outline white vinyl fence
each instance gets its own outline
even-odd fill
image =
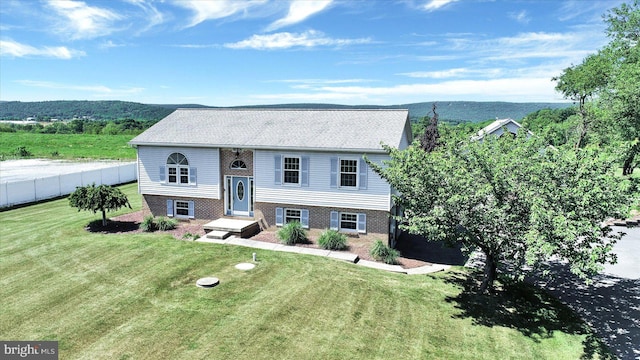
[[[58,175],[28,180],[24,180],[11,182],[5,182],[0,184],[0,208],[39,201],[70,194],[79,186],[86,186],[94,183],[97,185],[115,185],[130,182],[137,180],[136,163],[126,163],[128,164],[115,165],[98,169]]]

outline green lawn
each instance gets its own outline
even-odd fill
[[[14,154],[19,146],[24,148],[38,158],[83,159],[119,159],[136,160],[136,150],[127,144],[135,135],[102,135],[80,134],[51,134],[29,133],[8,133],[0,132],[0,159],[14,158]]]
[[[160,234],[92,234],[84,230],[85,225],[101,216],[70,208],[66,199],[0,212],[2,228],[0,247],[0,339],[23,340],[59,340],[61,359],[85,358],[90,359],[323,359],[561,359],[596,358],[602,349],[587,328],[565,308],[543,294],[522,286],[515,286],[508,295],[485,297],[462,293],[466,275],[462,270],[430,276],[409,276],[378,271],[331,259],[229,246],[182,241]],[[195,286],[195,280],[205,276],[217,276],[222,282],[215,289],[202,289]],[[122,187],[136,210],[142,205],[134,183]],[[252,252],[257,252],[258,263],[254,270],[243,272],[233,268],[237,263],[250,261]]]

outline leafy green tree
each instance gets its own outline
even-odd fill
[[[430,153],[423,151],[417,143],[402,151],[386,147],[392,159],[382,166],[369,162],[370,167],[400,192],[394,199],[404,210],[404,214],[397,217],[403,230],[424,236],[428,241],[444,241],[450,244],[460,242],[467,249],[477,249],[485,255],[484,277],[480,288],[480,292],[491,291],[500,264],[507,261],[514,266],[509,275],[524,275],[525,264],[534,269],[553,256],[568,260],[574,273],[585,278],[601,269],[603,263],[615,261],[615,255],[610,254],[611,246],[622,234],[612,234],[609,228],[600,225],[609,216],[618,216],[625,212],[630,200],[627,180],[614,176],[613,158],[600,156],[590,149],[569,150],[548,148],[542,140],[534,137],[528,140],[522,131],[517,137],[487,138],[482,142],[463,141],[450,143]]]
[[[102,225],[106,226],[107,222],[106,211],[112,211],[117,210],[126,206],[132,208],[125,194],[120,191],[120,189],[105,185],[98,185],[92,184],[92,185],[81,187],[77,187],[75,191],[69,196],[69,200],[70,206],[78,208],[78,211],[83,210],[91,211],[95,213],[99,211],[102,213]]]
[[[610,65],[606,57],[599,55],[590,55],[584,59],[582,63],[565,69],[562,75],[558,77],[554,77],[552,80],[557,82],[556,89],[563,94],[565,98],[569,98],[578,103],[578,111],[580,115],[581,121],[579,128],[579,135],[575,145],[578,148],[584,146],[586,137],[594,117],[590,113],[587,102],[597,96],[607,84],[608,78],[610,71]]]
[[[632,173],[636,165],[636,157],[640,152],[640,0],[635,0],[630,4],[623,4],[607,12],[603,17],[607,25],[606,33],[611,41],[597,53],[587,56],[581,64],[565,69],[562,75],[553,78],[557,83],[556,89],[566,97],[578,102],[582,122],[576,147],[584,146],[587,135],[592,130],[599,132],[599,140],[609,144],[612,137],[624,149],[623,162],[623,174],[628,175]]]
[[[631,5],[625,4],[611,10],[603,17],[608,25],[606,32],[611,41],[601,53],[615,65],[611,71],[609,85],[603,97],[603,104],[608,109],[610,128],[616,129],[615,133],[627,144],[623,162],[623,174],[628,175],[632,173],[636,165],[636,157],[640,152],[640,11],[640,1],[635,0]]]

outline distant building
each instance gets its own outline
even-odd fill
[[[477,135],[473,136],[471,140],[482,140],[485,136],[491,135],[499,137],[507,133],[512,134],[514,137],[522,127],[522,125],[512,119],[508,118],[506,119],[498,119],[485,127],[479,131],[478,131]],[[527,137],[533,136],[532,132],[527,130]]]

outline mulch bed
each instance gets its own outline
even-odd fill
[[[105,233],[142,233],[139,225],[143,220],[143,211],[139,211],[115,217],[110,219],[106,227],[102,227],[101,220],[92,222],[87,228],[87,231]],[[203,220],[180,220],[177,227],[173,230],[162,232],[173,235],[176,239],[183,240],[186,233],[202,236],[206,235],[203,226],[209,221]],[[369,250],[375,238],[368,236],[359,236],[349,236],[347,241],[348,247],[347,252],[353,253],[358,255],[360,259],[374,261],[369,254]],[[418,259],[421,258],[408,253],[404,253],[397,259],[403,268],[413,268],[428,265],[431,263]],[[267,229],[252,237],[251,240],[273,243],[280,243],[277,238],[275,229]],[[316,230],[312,230],[308,232],[310,240],[308,243],[294,245],[300,247],[319,248],[316,241],[322,231]]]

